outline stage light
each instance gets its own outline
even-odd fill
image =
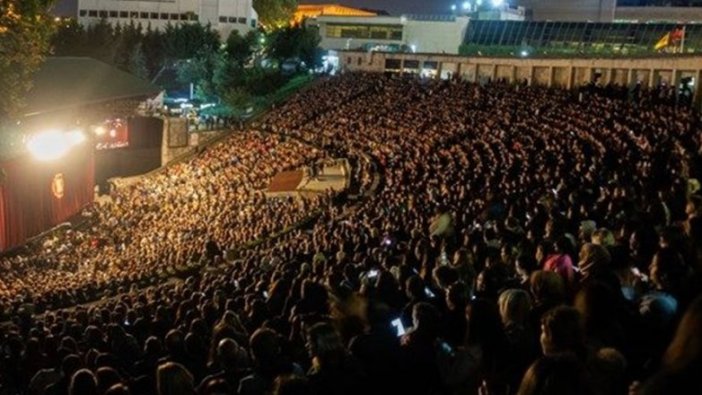
[[[28,140],[27,145],[28,149],[36,159],[43,161],[55,160],[65,155],[72,146],[64,134],[58,131],[47,131],[33,136]]]
[[[468,1],[464,1],[466,2],[463,2],[462,6],[463,10],[468,10],[470,7],[470,3]]]
[[[100,136],[104,135],[107,131],[106,130],[103,126],[99,126],[94,129],[96,135]]]
[[[86,139],[86,137],[84,133],[78,130],[77,130],[66,133],[66,135],[67,139],[70,145],[73,146],[83,143]]]
[[[39,160],[44,161],[56,160],[66,155],[71,148],[86,141],[86,136],[82,131],[76,130],[68,132],[62,132],[54,130],[44,132],[33,135],[29,138],[26,144],[27,148],[34,157]]]
[[[503,5],[504,1],[502,0],[492,0],[492,3],[494,7],[499,7]]]
[[[520,53],[520,55],[523,57],[527,57],[529,53],[527,52],[529,51],[523,50]]]
[[[455,4],[453,4],[452,6],[451,4],[451,9],[452,11],[456,11],[456,7],[457,8]]]

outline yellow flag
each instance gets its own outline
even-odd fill
[[[670,37],[670,33],[666,33],[656,44],[655,43],[654,50],[658,50],[668,46],[669,45]]]

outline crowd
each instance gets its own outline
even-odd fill
[[[182,166],[144,181],[96,212],[101,225],[81,237],[100,241],[93,256],[76,244],[62,248],[73,268],[28,262],[5,265],[2,280],[6,297],[95,280],[69,279],[76,267],[105,274],[104,283],[178,264],[199,253],[224,263],[180,282],[159,283],[144,290],[132,289],[104,302],[43,314],[13,314],[13,324],[2,327],[1,393],[60,394],[262,394],[500,394],[700,394],[702,311],[702,197],[700,192],[702,125],[696,112],[651,98],[656,93],[640,90],[634,98],[616,97],[594,87],[582,93],[501,83],[477,84],[378,74],[344,74],[297,95],[256,126],[261,132],[248,132]],[[253,240],[301,217],[297,202],[270,202],[254,192],[277,170],[326,153],[341,154],[360,165],[353,175],[360,190],[369,191],[373,172],[380,182],[361,205],[333,205],[329,199],[306,203],[323,209],[312,226],[295,230],[229,257],[218,246]],[[199,229],[184,236],[179,229]]]
[[[293,140],[283,141],[275,136],[249,132],[235,135],[188,162],[178,164],[116,191],[110,200],[89,210],[93,219],[91,228],[86,230],[69,230],[43,241],[40,246],[0,261],[0,317],[26,310],[39,312],[93,300],[105,293],[112,294],[135,283],[147,284],[172,273],[176,267],[198,266],[209,261],[203,245],[210,240],[210,251],[233,249],[294,225],[326,202],[325,196],[303,199],[282,198],[268,199],[263,195],[268,182],[277,172],[297,168],[310,161],[323,156],[321,152]]]

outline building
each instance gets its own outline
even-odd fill
[[[535,21],[566,21],[599,22],[611,22],[614,18],[617,0],[518,0],[517,5],[527,9],[527,19]]]
[[[348,7],[336,4],[299,4],[293,18],[294,23],[297,24],[301,23],[305,18],[316,18],[322,16],[377,16],[377,13],[360,9]]]
[[[81,24],[88,25],[98,22],[103,19],[113,24],[126,24],[135,23],[145,27],[149,26],[153,29],[162,29],[170,24],[189,23],[199,22],[204,25],[211,25],[214,30],[218,31],[221,37],[226,38],[234,30],[239,31],[242,35],[258,27],[258,16],[252,5],[252,0],[152,0],[148,1],[122,0],[78,0],[78,19]]]
[[[458,52],[468,24],[469,18],[465,17],[446,15],[431,16],[411,15],[401,16],[376,16],[364,17],[332,16],[321,16],[307,20],[307,25],[318,27],[321,39],[320,48],[327,50],[342,50],[354,49],[411,52],[444,53],[454,54]]]
[[[702,24],[609,22],[604,23],[549,21],[530,21],[520,22],[514,21],[478,20],[469,24],[461,50],[461,54],[477,56],[508,56],[517,57],[540,56],[575,56],[579,57],[606,56],[617,56],[622,57],[656,55],[663,53],[702,53]],[[656,49],[655,46],[663,36],[679,28],[685,30],[684,39],[663,49]]]

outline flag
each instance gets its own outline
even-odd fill
[[[668,46],[670,42],[670,33],[666,33],[654,46],[654,50],[659,50]]]
[[[681,42],[684,38],[685,32],[684,28],[678,27],[669,32],[664,35],[654,46],[654,50],[659,50],[663,48],[667,47],[671,45],[676,45]]]

